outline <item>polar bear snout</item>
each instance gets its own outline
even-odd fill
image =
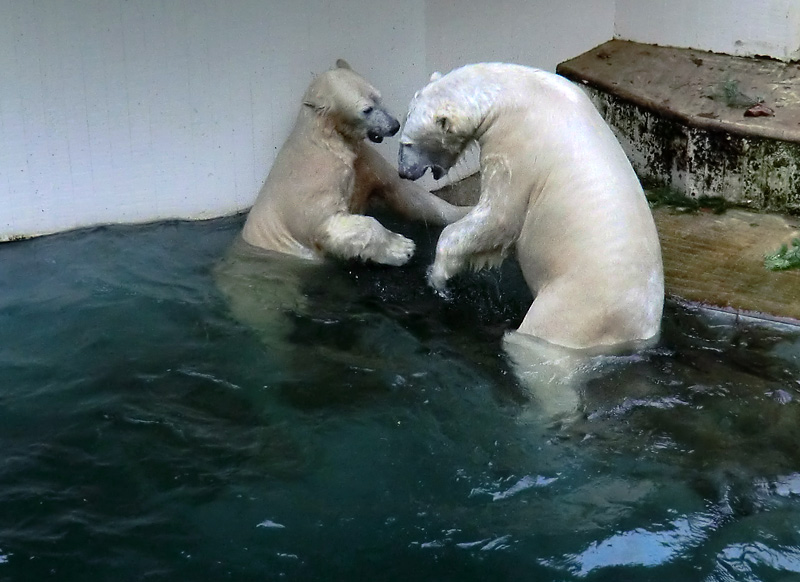
[[[409,144],[401,144],[398,156],[398,172],[401,178],[412,180],[416,180],[422,177],[427,169],[431,168],[434,179],[438,180],[446,174],[446,170],[441,166],[431,162],[423,156]]]
[[[416,180],[422,177],[426,171],[427,167],[421,160],[418,154],[407,144],[401,144],[399,149],[398,160],[398,172],[401,178],[412,180]]]
[[[379,107],[371,107],[363,113],[367,127],[366,134],[369,140],[375,143],[381,143],[384,137],[394,136],[400,130],[400,122],[385,110]]]

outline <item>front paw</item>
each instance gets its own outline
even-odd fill
[[[429,270],[427,275],[427,279],[430,286],[434,288],[438,294],[445,295],[447,282],[450,277],[443,262],[436,260]]]
[[[392,233],[388,240],[382,257],[379,262],[387,265],[396,266],[401,266],[408,262],[413,255],[415,250],[415,243],[410,239],[396,233]]]
[[[440,249],[435,258],[434,262],[429,270],[427,279],[430,285],[441,295],[445,296],[445,289],[447,281],[458,273],[464,265],[464,257],[458,254],[443,252]]]

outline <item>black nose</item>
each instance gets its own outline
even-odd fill
[[[389,127],[388,134],[390,136],[394,136],[399,130],[401,125],[399,121],[395,119],[394,119],[390,125]]]
[[[418,179],[426,172],[426,167],[420,163],[418,156],[414,152],[407,144],[401,144],[399,149],[398,160],[398,172],[401,178],[414,181]]]
[[[408,164],[401,161],[398,166],[398,173],[401,178],[413,181],[422,177],[427,169],[426,167],[418,164]]]
[[[420,176],[418,170],[415,168],[406,168],[400,167],[398,171],[400,177],[407,180],[417,180]]]

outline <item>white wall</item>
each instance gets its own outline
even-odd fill
[[[784,60],[800,59],[800,0],[616,0],[615,34],[618,38],[659,45],[692,48],[742,56],[762,55]]]
[[[482,61],[498,61],[518,63],[553,71],[559,62],[578,55],[610,39],[614,29],[614,0],[569,0],[565,1],[531,0],[504,0],[464,2],[455,2],[451,0],[427,0],[425,14],[428,69],[444,72],[466,63]]]
[[[432,69],[445,71],[467,62],[502,60],[548,69],[617,35],[641,41],[735,52],[794,53],[800,45],[800,0],[589,0],[459,0],[113,0],[0,0],[0,240],[108,222],[139,222],[173,217],[194,218],[217,216],[249,207],[293,121],[300,96],[313,75],[326,69],[342,56],[381,90],[390,109],[401,118],[414,91],[426,83]],[[397,140],[389,140],[380,147],[389,159],[396,157]],[[461,178],[474,168],[473,160],[452,173]]]
[[[38,1],[0,0],[0,206],[0,240],[107,222],[136,222],[173,217],[197,218],[225,214],[250,205],[293,121],[302,95],[313,74],[329,68],[340,55],[381,89],[390,108],[401,117],[424,69],[424,0],[403,1],[401,11],[396,0],[361,2],[314,0],[47,0]]]

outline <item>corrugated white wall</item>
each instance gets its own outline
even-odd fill
[[[800,59],[800,0],[616,0],[615,35],[619,38],[658,45],[693,48],[728,54],[745,56],[762,55],[784,60]]]
[[[366,2],[311,0],[1,0],[0,9],[0,240],[107,222],[138,222],[173,217],[201,218],[232,212],[250,205],[293,121],[303,92],[314,73],[330,68],[337,57],[343,57],[381,89],[395,114],[401,116],[425,67],[424,0],[373,0]]]
[[[426,83],[432,69],[445,71],[469,61],[504,60],[552,70],[559,63],[617,35],[642,41],[736,52],[744,50],[776,56],[794,51],[800,43],[800,2],[796,0],[753,0],[745,5],[737,0],[503,0],[487,1],[411,0],[87,0],[0,0],[0,241],[101,223],[211,217],[245,209],[251,204],[293,122],[300,97],[313,74],[329,68],[337,57],[344,57],[382,91],[390,108],[401,118],[414,91]],[[384,155],[394,160],[398,140],[392,139],[380,146]],[[460,177],[471,171],[470,163],[453,174]],[[731,27],[726,37],[717,29]]]
[[[454,2],[450,0],[428,0],[425,13],[428,69],[445,72],[462,64],[479,61],[511,62],[554,71],[559,62],[578,55],[610,39],[614,28],[614,0],[571,0],[565,1],[527,0],[494,0],[490,2]]]

